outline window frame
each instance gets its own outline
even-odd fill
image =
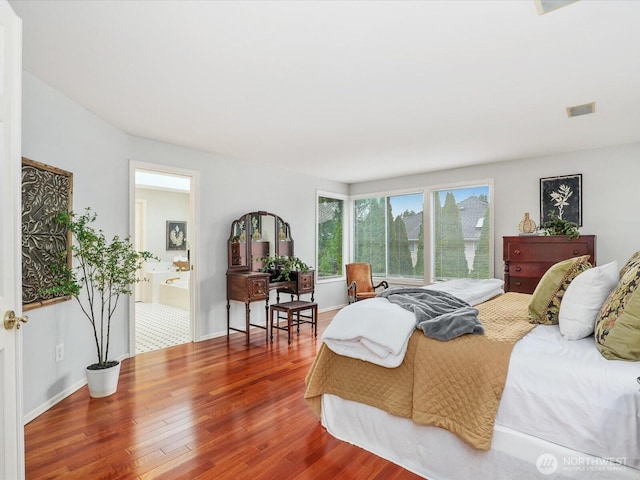
[[[494,195],[494,184],[493,179],[482,179],[479,180],[448,183],[430,186],[425,189],[425,201],[428,205],[429,217],[429,221],[424,223],[426,229],[424,233],[425,243],[425,279],[430,283],[436,283],[435,274],[435,251],[432,247],[433,243],[433,235],[435,231],[434,218],[434,214],[433,193],[445,190],[453,190],[470,188],[488,186],[489,190],[488,197],[488,206],[490,218],[489,231],[489,278],[495,278],[495,232]]]
[[[423,198],[423,235],[426,240],[425,227],[427,223],[424,217],[426,209],[425,195],[427,190],[423,187],[417,187],[404,189],[353,195],[349,195],[349,261],[352,262],[355,256],[355,219],[354,210],[356,201],[369,198],[390,197],[417,194],[422,194]],[[422,278],[407,278],[390,276],[374,276],[375,279],[383,279],[391,283],[399,285],[425,285],[426,263]],[[388,233],[385,225],[385,250],[388,248]],[[385,208],[385,224],[388,225],[387,211]],[[388,257],[385,268],[388,269]],[[426,241],[424,247],[426,253]]]
[[[345,282],[346,276],[344,264],[348,263],[348,258],[350,239],[350,227],[351,223],[350,206],[350,196],[328,191],[316,190],[316,197],[315,235],[316,246],[315,251],[315,263],[316,267],[315,271],[316,283],[320,284],[324,283],[341,282]],[[343,201],[342,236],[342,274],[328,277],[320,277],[319,264],[319,254],[320,250],[319,239],[319,197]]]

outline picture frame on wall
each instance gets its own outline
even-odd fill
[[[564,220],[572,222],[582,227],[582,174],[571,175],[541,178],[540,181],[540,223],[541,225],[550,220],[552,215]]]
[[[166,221],[166,251],[187,251],[187,221]]]

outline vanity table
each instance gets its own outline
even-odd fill
[[[289,224],[277,215],[263,211],[257,211],[248,213],[233,221],[228,242],[227,299],[227,336],[232,331],[245,332],[247,345],[250,343],[250,330],[252,326],[265,329],[265,337],[268,342],[269,294],[271,290],[276,290],[278,304],[281,293],[298,297],[303,294],[311,294],[311,302],[314,295],[314,272],[291,272],[289,281],[273,281],[269,273],[259,272],[264,263],[259,258],[275,255],[282,256],[294,256],[294,245]],[[245,329],[230,327],[230,304],[231,300],[245,303]],[[265,301],[265,325],[251,323],[250,303]]]

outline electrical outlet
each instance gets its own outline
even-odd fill
[[[60,344],[56,346],[56,352],[55,350],[56,358],[56,362],[59,362],[63,360],[64,356],[64,345],[62,344]]]

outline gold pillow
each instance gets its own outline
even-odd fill
[[[608,359],[616,359],[634,361],[640,360],[640,287],[640,263],[627,270],[615,289],[610,294],[604,303],[597,318],[594,333],[597,347],[603,356]]]
[[[578,257],[572,258],[559,262],[554,265],[544,274],[533,293],[528,309],[529,317],[531,323],[544,324],[550,325],[559,323],[558,317],[561,300],[568,286],[575,277],[580,273],[590,268],[589,255],[585,255]]]

